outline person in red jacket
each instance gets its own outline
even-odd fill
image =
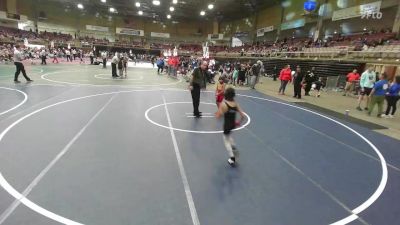
[[[292,81],[292,76],[291,74],[292,72],[290,68],[290,65],[287,65],[281,70],[279,78],[281,81],[281,85],[279,89],[279,93],[280,95],[284,95],[285,90],[288,83]]]
[[[356,69],[354,69],[353,72],[349,73],[346,78],[346,85],[344,89],[344,93],[343,96],[347,96],[347,93],[352,91],[354,90],[355,82],[356,82],[360,80],[360,76]]]
[[[173,66],[173,76],[175,76],[176,78],[177,74],[177,73],[179,66],[180,63],[179,58],[180,57],[176,56],[174,57]]]

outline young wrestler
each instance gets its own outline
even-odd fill
[[[223,127],[224,131],[223,137],[224,143],[229,155],[228,161],[229,165],[234,166],[236,161],[235,153],[233,152],[236,148],[234,141],[231,135],[231,131],[237,127],[240,123],[244,121],[245,115],[241,109],[239,105],[234,99],[235,95],[235,90],[230,87],[225,90],[225,101],[220,104],[218,112],[216,114],[216,118],[224,117],[224,123]],[[240,120],[236,122],[236,113],[240,113]]]

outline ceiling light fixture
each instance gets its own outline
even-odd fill
[[[140,15],[143,15],[143,11],[138,11],[139,16]]]
[[[171,15],[168,14],[167,17],[167,19],[171,19]]]
[[[135,5],[136,7],[140,7],[141,5],[141,3],[140,2],[136,2]]]
[[[208,7],[208,9],[212,10],[214,7],[214,5],[213,4],[209,4]]]
[[[169,9],[172,13],[175,9],[174,8],[174,7],[171,6]]]
[[[205,14],[205,11],[201,11],[200,14],[202,16],[206,15]]]
[[[161,3],[159,0],[154,0],[152,1],[153,5],[159,6]]]
[[[83,9],[85,7],[83,5],[79,3],[78,5],[77,3],[77,7],[80,9]]]
[[[102,3],[106,3],[106,0],[101,0]]]
[[[115,12],[115,9],[112,7],[111,8],[110,6],[109,11],[113,13]]]
[[[173,4],[177,4],[178,2],[178,0],[173,0],[172,2]]]

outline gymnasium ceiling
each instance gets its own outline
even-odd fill
[[[256,11],[277,4],[281,0],[178,0],[178,4],[173,4],[171,0],[160,0],[161,4],[158,6],[153,5],[152,0],[108,0],[104,3],[99,0],[35,0],[41,2],[42,4],[48,1],[57,2],[62,5],[67,10],[77,10],[77,4],[80,3],[84,5],[83,13],[88,14],[106,16],[116,14],[109,12],[109,8],[112,7],[116,9],[118,16],[138,16],[138,11],[140,10],[144,11],[142,17],[150,18],[154,20],[166,20],[166,15],[171,13],[172,20],[176,21],[189,20],[212,20],[216,19],[226,21],[243,18],[254,13]],[[210,10],[209,11],[208,6],[210,3],[214,4],[214,9]],[[206,11],[206,15],[202,17],[199,12],[202,10]],[[135,5],[136,2],[140,2],[141,5],[138,9]],[[170,12],[169,7],[172,6],[175,8],[174,12]]]

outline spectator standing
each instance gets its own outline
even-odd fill
[[[76,49],[72,49],[72,54],[74,62],[75,61],[77,56],[77,52]]]
[[[284,95],[285,94],[285,90],[288,83],[292,81],[292,79],[290,65],[287,65],[281,70],[279,78],[281,82],[281,85],[279,89],[279,93],[280,95]]]
[[[364,96],[367,96],[366,105],[364,109],[364,110],[368,110],[368,107],[370,102],[370,98],[368,98],[374,86],[374,84],[376,81],[376,73],[374,72],[372,67],[370,67],[361,75],[360,82],[360,90],[361,88],[360,97],[359,95],[357,110],[362,111],[361,104],[364,99]]]
[[[244,83],[246,79],[246,69],[244,64],[241,64],[240,69],[238,75],[238,82],[241,87]]]
[[[104,50],[101,54],[103,62],[103,69],[106,69],[107,59],[107,52],[105,51]]]
[[[296,71],[294,73],[293,77],[294,95],[293,97],[296,98],[301,99],[301,94],[302,84],[304,79],[304,75],[302,71],[301,70],[300,66],[297,66]]]
[[[382,73],[380,76],[380,80],[374,84],[373,88],[369,96],[371,99],[368,111],[368,115],[370,116],[376,104],[377,106],[378,104],[378,112],[377,116],[382,118],[383,107],[385,99],[385,96],[388,88],[388,84],[387,77],[386,73]]]
[[[66,59],[67,57],[67,62],[72,62],[71,55],[71,53],[69,49],[67,49],[66,51],[65,49]]]
[[[312,67],[311,70],[307,71],[307,73],[304,79],[305,81],[305,96],[310,96],[309,92],[310,92],[313,83],[319,80],[319,79],[315,72],[315,67]]]
[[[273,71],[273,75],[272,73],[273,79],[273,81],[277,81],[278,73],[278,71],[277,66],[274,66]]]
[[[91,50],[89,55],[90,59],[90,64],[93,65],[94,63],[94,54],[92,50]]]
[[[236,85],[238,82],[239,71],[238,68],[235,67],[234,70],[232,77],[233,86],[237,86]]]
[[[158,74],[163,73],[164,67],[164,62],[163,58],[159,57],[156,62],[157,68],[158,68],[157,72]]]
[[[384,117],[389,118],[394,118],[395,112],[396,114],[397,104],[398,99],[399,101],[400,83],[400,76],[396,76],[395,79],[395,80],[390,86],[388,90],[386,95],[387,107]],[[390,112],[391,110],[391,114]]]

